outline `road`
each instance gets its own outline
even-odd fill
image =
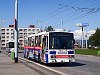
[[[75,63],[71,63],[59,64],[55,64],[43,65],[45,66],[53,69],[66,74],[71,75],[100,75],[100,57],[92,56],[86,55],[88,56],[82,55],[78,55],[74,56],[76,57],[76,62]],[[19,53],[19,56],[23,57],[23,53]]]
[[[50,67],[52,68],[62,72],[66,73],[70,75],[100,75],[100,61],[99,63],[100,59],[100,58],[95,57],[97,58],[95,58],[91,56],[87,56],[77,55],[76,58],[76,63],[72,64],[64,64],[64,65],[59,67],[55,66],[56,67]],[[94,61],[97,60],[98,59],[98,61]],[[83,58],[85,59],[82,59]],[[92,60],[89,60],[90,59]]]

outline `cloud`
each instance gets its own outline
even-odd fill
[[[75,40],[80,40],[82,36],[82,31],[80,30],[82,29],[73,31],[74,36]],[[84,39],[86,39],[86,36],[88,40],[90,36],[95,33],[95,30],[91,30],[89,31],[84,31]]]

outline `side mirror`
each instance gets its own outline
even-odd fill
[[[74,45],[75,43],[75,38],[73,41]]]

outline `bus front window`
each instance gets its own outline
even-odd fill
[[[55,36],[57,37],[50,37],[50,47],[49,45],[50,49],[72,49],[73,47],[73,39],[71,39],[67,37],[63,36],[64,37],[60,36]]]

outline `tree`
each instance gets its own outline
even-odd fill
[[[91,37],[90,35],[89,41],[90,41],[92,46],[96,46],[100,48],[100,28],[97,28],[95,34],[94,33]]]
[[[48,26],[47,28],[46,26],[44,30],[47,31],[53,31],[54,30],[52,26]]]

